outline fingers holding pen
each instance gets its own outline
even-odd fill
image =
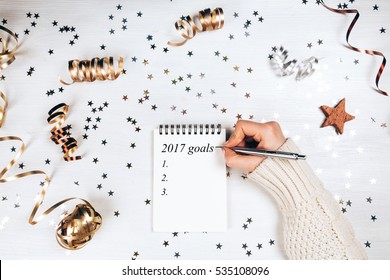
[[[243,120],[239,120],[236,124],[235,129],[229,139],[225,144],[225,157],[226,163],[229,167],[245,169],[245,170],[252,171],[266,158],[264,157],[238,154],[229,148],[236,147],[244,147],[248,146],[249,142],[248,140],[255,141],[258,149],[277,150],[286,140],[278,123],[273,121],[265,123],[259,123]]]
[[[226,165],[230,167],[235,168],[244,169],[250,172],[254,170],[265,158],[265,157],[254,156],[248,155],[242,155],[238,154],[229,148],[225,146],[224,150]]]

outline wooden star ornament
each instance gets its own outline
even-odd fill
[[[345,112],[345,99],[344,97],[334,108],[324,105],[320,107],[320,108],[326,116],[326,118],[321,127],[332,126],[334,126],[337,134],[343,134],[344,128],[344,124],[349,121],[353,120],[355,117]]]

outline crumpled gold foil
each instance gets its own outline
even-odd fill
[[[102,222],[102,218],[87,201],[83,200],[86,204],[77,204],[73,212],[61,220],[56,229],[56,237],[58,242],[63,248],[71,250],[75,250],[80,249],[86,245],[88,241],[90,241],[95,233],[100,227]]]

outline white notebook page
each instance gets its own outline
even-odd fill
[[[190,135],[187,125],[186,133],[182,135],[182,129],[177,135],[176,127],[172,136],[170,127],[166,135],[164,129],[160,135],[160,129],[154,129],[154,163],[153,208],[153,230],[157,232],[177,232],[181,231],[190,232],[216,232],[225,231],[227,227],[226,168],[223,154],[221,150],[213,147],[217,145],[224,145],[226,131],[222,128],[219,134],[215,133],[203,134],[194,134],[194,130]]]

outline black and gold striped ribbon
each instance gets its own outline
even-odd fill
[[[349,43],[349,37],[352,30],[360,16],[358,10],[354,9],[349,9],[341,10],[332,8],[328,6],[321,0],[321,4],[327,9],[333,12],[345,15],[348,14],[355,14],[355,16],[352,21],[347,31],[346,36],[346,41],[349,48],[357,52],[380,56],[382,57],[382,62],[380,67],[376,75],[375,83],[377,92],[386,96],[388,96],[387,92],[379,88],[379,84],[380,78],[385,68],[386,63],[386,59],[383,53],[378,51],[361,49],[353,46]]]
[[[190,16],[186,16],[184,20],[179,20],[175,22],[175,27],[176,29],[184,39],[184,40],[180,42],[176,42],[168,41],[168,44],[172,46],[181,46],[185,44],[187,40],[191,39],[195,36],[197,32],[211,31],[221,29],[224,25],[224,14],[222,8],[217,7],[213,11],[209,8],[199,11],[197,16],[195,16],[193,20]],[[195,19],[200,22],[200,27],[195,23]]]
[[[67,113],[69,109],[68,105],[64,103],[60,103],[55,106],[48,112],[49,116],[47,120],[49,124],[54,124],[54,126],[51,130],[51,135],[50,139],[55,143],[61,145],[65,160],[68,161],[80,160],[82,156],[72,156],[73,152],[74,154],[78,148],[77,142],[71,135],[70,130],[70,126],[61,127],[67,117]]]

